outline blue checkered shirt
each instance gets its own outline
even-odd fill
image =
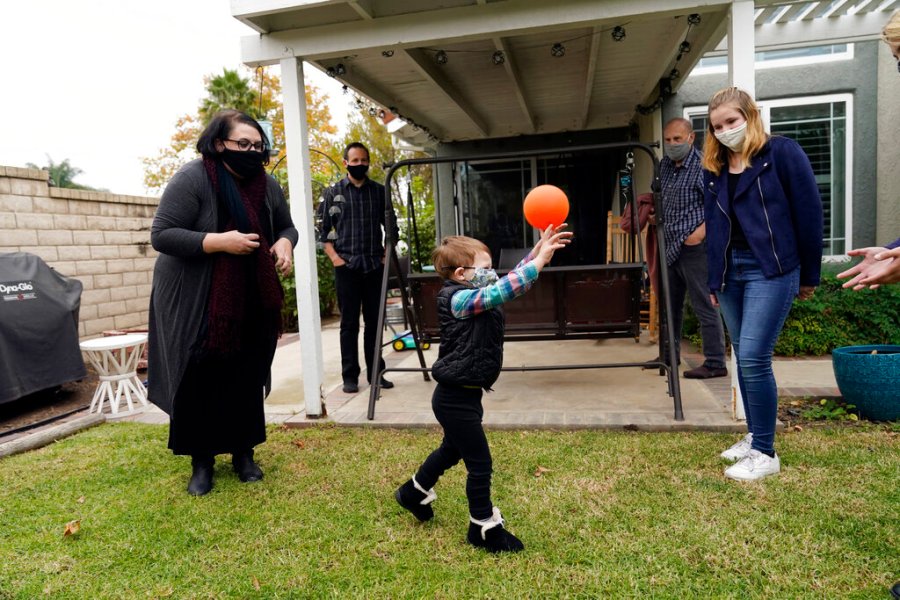
[[[679,167],[668,157],[662,158],[660,172],[663,198],[664,226],[666,263],[670,266],[678,259],[685,240],[704,220],[704,195],[701,164],[701,155],[697,148],[693,148]]]

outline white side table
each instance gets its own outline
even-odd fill
[[[135,411],[134,400],[140,401],[143,406],[148,406],[146,389],[137,376],[137,365],[147,340],[147,334],[138,333],[93,339],[79,343],[81,350],[85,352],[91,364],[97,372],[100,382],[94,394],[90,408],[90,412],[102,413],[104,400],[108,400],[112,414],[117,415],[119,411],[119,405],[124,395],[129,413]]]

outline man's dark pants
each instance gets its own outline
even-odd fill
[[[367,273],[344,265],[335,269],[335,282],[338,304],[341,315],[340,340],[342,363],[342,377],[344,382],[356,383],[361,372],[358,356],[358,342],[360,322],[360,310],[362,309],[364,325],[364,350],[367,378],[371,381],[370,368],[375,351],[378,315],[383,301],[381,294],[383,268],[378,268]],[[385,367],[382,359],[380,370]]]
[[[719,311],[710,303],[707,276],[707,264],[706,241],[696,245],[683,245],[678,259],[668,268],[670,289],[672,301],[672,321],[675,333],[676,348],[680,348],[680,341],[683,322],[684,300],[687,292],[694,312],[700,323],[703,351],[705,358],[704,365],[711,369],[725,367],[725,344],[723,326]]]

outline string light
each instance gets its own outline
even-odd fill
[[[561,43],[558,42],[553,44],[551,48],[551,56],[559,58],[564,56],[566,52],[565,46]]]
[[[386,58],[391,58],[394,54],[394,50],[385,50],[381,52],[381,55]]]
[[[502,65],[505,61],[505,56],[502,51],[498,50],[493,53],[491,60],[494,65]]]
[[[448,60],[448,56],[447,52],[443,50],[439,50],[435,55],[435,60],[439,65],[443,65],[447,64]]]
[[[666,77],[659,80],[659,92],[658,96],[654,102],[648,105],[636,105],[635,110],[643,115],[649,115],[661,108],[665,100],[672,95],[671,83],[680,78],[681,74],[679,70],[673,66]],[[691,13],[687,18],[688,25],[684,39],[679,45],[679,51],[675,59],[676,63],[682,59],[684,54],[691,52],[692,47],[688,39],[692,28],[701,23],[702,19],[700,15],[696,13]]]
[[[329,67],[326,69],[326,73],[329,77],[334,78],[346,74],[346,69],[343,63],[339,63],[333,67]]]
[[[612,39],[616,42],[620,42],[624,40],[626,36],[626,32],[624,27],[616,25],[613,29],[611,33]]]

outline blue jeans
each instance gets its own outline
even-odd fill
[[[752,448],[770,455],[774,452],[774,438],[777,413],[777,388],[772,368],[772,356],[774,347],[799,288],[799,267],[783,275],[770,278],[765,278],[751,250],[730,249],[728,257],[724,289],[716,294],[737,357],[739,386],[741,393],[749,432],[753,434]]]

